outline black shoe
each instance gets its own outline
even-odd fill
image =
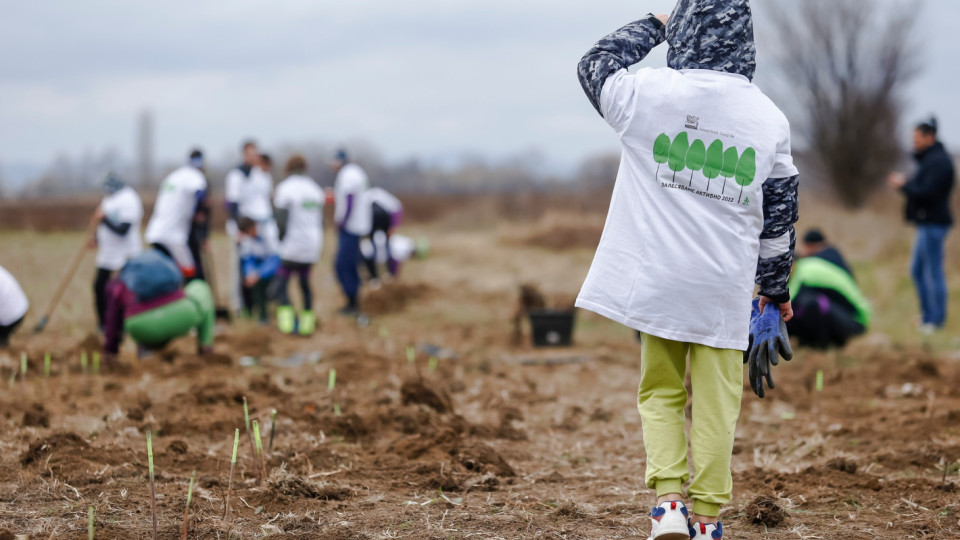
[[[349,304],[339,310],[338,314],[349,317],[355,317],[359,315],[359,310],[357,306]]]

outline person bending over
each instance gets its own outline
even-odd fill
[[[207,183],[203,172],[204,162],[203,153],[199,150],[194,150],[190,155],[188,164],[173,171],[161,183],[152,215],[147,227],[145,235],[146,241],[156,249],[166,253],[176,262],[185,280],[189,281],[196,277],[197,265],[189,245],[190,232],[202,211],[207,205]]]
[[[371,205],[372,217],[372,226],[370,234],[370,246],[373,250],[369,257],[365,253],[363,258],[371,279],[371,284],[378,285],[379,281],[378,265],[380,258],[378,253],[379,249],[385,249],[387,269],[392,279],[398,276],[400,262],[393,255],[390,240],[403,218],[403,205],[398,198],[382,188],[375,187],[367,190],[367,198]]]
[[[162,251],[155,249],[149,249],[128,260],[119,273],[108,285],[108,298],[104,331],[104,356],[109,363],[115,361],[125,334],[129,334],[137,344],[139,350],[160,350],[174,339],[188,335],[194,329],[197,333],[197,350],[200,355],[212,352],[214,337],[215,312],[212,294],[207,283],[201,280],[192,280],[183,287],[183,277],[175,261]]]
[[[813,229],[805,235],[801,252],[804,256],[797,260],[790,283],[794,316],[786,325],[790,335],[797,338],[800,345],[818,349],[828,349],[834,347],[843,347],[852,337],[863,334],[869,325],[871,314],[870,305],[859,288],[844,258],[836,248],[828,244],[822,232]]]

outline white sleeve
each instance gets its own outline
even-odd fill
[[[275,191],[274,199],[273,203],[276,208],[286,208],[292,203],[291,198],[289,195],[289,191],[282,183]]]
[[[799,175],[799,171],[795,166],[792,158],[791,145],[791,138],[789,124],[786,124],[785,133],[781,138],[781,142],[778,144],[774,167],[769,178],[788,178]]]
[[[239,172],[236,170],[231,170],[227,175],[225,181],[225,200],[229,203],[238,202],[240,197],[240,183]]]

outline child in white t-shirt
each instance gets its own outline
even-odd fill
[[[278,294],[277,325],[283,333],[289,334],[295,331],[304,336],[311,335],[315,329],[316,319],[312,309],[313,301],[310,279],[312,265],[319,260],[323,241],[323,212],[326,195],[313,179],[306,176],[307,164],[301,155],[292,155],[286,165],[287,178],[277,186],[274,202],[276,216],[279,229],[280,245],[279,254],[282,261],[278,274]],[[288,293],[289,280],[294,274],[298,277],[304,310],[298,315],[292,305]]]
[[[721,506],[730,502],[732,490],[731,457],[743,386],[742,352],[747,348],[754,280],[760,285],[761,304],[779,308],[786,320],[792,315],[787,287],[795,244],[793,226],[797,218],[797,173],[790,154],[790,128],[784,115],[751,81],[756,66],[752,19],[749,0],[717,2],[681,0],[670,17],[649,15],[600,40],[579,62],[580,81],[592,104],[621,138],[622,158],[605,228],[594,260],[576,304],[626,325],[643,333],[641,372],[638,396],[647,461],[646,482],[659,496],[652,514],[651,539],[722,538],[718,517]],[[682,500],[682,485],[689,480],[684,414],[687,395],[684,385],[688,354],[693,394],[691,437],[694,472],[687,494],[693,502],[692,522]],[[668,68],[627,71],[664,40],[669,43]]]

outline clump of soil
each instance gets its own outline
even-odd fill
[[[103,347],[100,337],[94,333],[88,333],[84,339],[74,345],[69,351],[77,355],[84,351],[99,351]]]
[[[293,475],[281,467],[275,470],[268,480],[269,485],[275,490],[283,495],[296,498],[328,500],[343,501],[350,497],[352,493],[349,489],[343,486],[331,484],[318,484],[308,480],[301,476]]]
[[[185,455],[188,451],[188,447],[187,443],[179,439],[175,439],[169,443],[168,448],[168,452],[179,455]]]
[[[16,537],[13,533],[6,529],[0,529],[0,540],[14,540],[17,538]]]
[[[26,466],[41,461],[47,456],[54,453],[62,454],[63,453],[83,452],[89,448],[89,444],[76,434],[71,432],[53,434],[47,438],[35,441],[30,444],[27,451],[22,454],[20,461],[22,465]]]
[[[48,412],[41,403],[34,403],[24,414],[22,425],[26,427],[39,427],[48,428],[50,424],[50,416]]]
[[[486,473],[493,473],[499,476],[516,476],[514,469],[505,461],[503,457],[487,444],[478,442],[454,449],[451,453],[468,471]]]
[[[778,503],[777,499],[771,497],[759,496],[745,507],[744,513],[754,524],[763,525],[769,528],[774,528],[779,526],[786,520],[787,514],[786,510]]]
[[[842,457],[837,457],[830,460],[826,463],[827,468],[838,471],[850,474],[855,474],[858,469],[858,465],[855,461]]]
[[[432,389],[428,387],[420,381],[409,380],[403,383],[401,390],[402,403],[405,405],[416,404],[422,404],[442,414],[453,411],[452,401],[449,395],[442,389]]]
[[[364,312],[374,315],[381,315],[400,312],[404,311],[411,302],[424,300],[433,293],[433,287],[423,283],[411,283],[395,282],[374,291],[365,291],[361,301],[361,305]]]

